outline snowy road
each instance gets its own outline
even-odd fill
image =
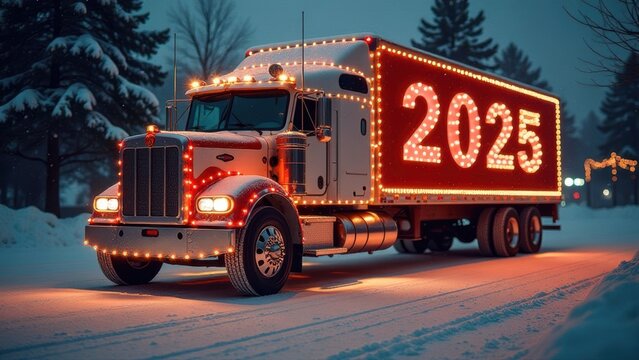
[[[303,274],[294,274],[281,294],[260,298],[237,297],[223,270],[165,266],[154,283],[144,286],[114,287],[101,276],[92,252],[85,248],[61,248],[35,253],[27,248],[0,251],[0,359],[25,358],[263,358],[295,359],[306,358],[388,358],[389,353],[398,358],[420,355],[432,358],[517,358],[584,298],[601,277],[634,254],[635,246],[597,247],[554,245],[549,239],[544,253],[505,259],[482,258],[472,246],[457,246],[447,254],[399,255],[391,249],[380,253],[308,260]]]

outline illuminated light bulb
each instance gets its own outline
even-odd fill
[[[227,248],[227,250],[228,253],[233,253],[234,251],[235,250],[231,247]]]
[[[213,252],[215,256],[219,255],[219,251],[218,250],[214,250],[214,252]]]
[[[145,253],[145,258],[148,258],[146,259],[150,258],[150,253]]]
[[[192,81],[190,85],[192,89],[194,89],[200,87],[200,82],[195,80],[193,81]]]
[[[127,256],[128,254],[128,252],[127,251],[123,251],[122,254],[123,256]]]
[[[85,246],[89,244],[89,241],[88,240],[84,240],[83,244],[85,245]]]

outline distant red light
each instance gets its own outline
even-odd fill
[[[372,38],[369,36],[368,35],[365,39],[365,42],[369,44],[372,42]]]
[[[573,192],[572,196],[574,200],[579,200],[581,198],[581,194],[577,191]]]

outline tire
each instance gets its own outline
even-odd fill
[[[463,243],[470,243],[474,241],[477,237],[477,228],[476,223],[472,222],[466,225],[463,225],[462,221],[458,220],[453,226],[454,234],[457,239]]]
[[[525,207],[520,216],[520,227],[521,225],[519,251],[525,253],[538,253],[541,247],[543,231],[540,212],[536,207]]]
[[[98,262],[102,271],[107,278],[114,283],[120,285],[137,285],[149,283],[157,275],[161,268],[163,263],[160,261],[133,261],[127,257],[119,257],[103,253],[98,251],[97,256]]]
[[[436,252],[443,252],[448,251],[452,247],[453,241],[453,237],[448,234],[439,234],[435,236],[430,238],[428,243],[428,247],[431,251]]]
[[[477,226],[477,235],[479,250],[482,256],[494,256],[495,254],[492,243],[493,231],[493,222],[496,208],[491,207],[483,209],[478,219]]]
[[[511,257],[516,255],[519,249],[520,238],[519,233],[520,233],[519,218],[517,211],[511,207],[503,207],[496,212],[493,224],[493,248],[495,252],[495,255],[502,257]]]
[[[393,245],[397,252],[401,253],[414,254],[421,254],[425,252],[428,247],[428,240],[423,239],[421,240],[416,240],[398,239]]]
[[[236,251],[225,255],[226,267],[232,284],[237,291],[244,295],[259,296],[274,294],[280,291],[286,282],[290,273],[292,263],[293,247],[291,234],[284,217],[280,211],[273,207],[266,206],[257,210],[238,239],[236,246]]]

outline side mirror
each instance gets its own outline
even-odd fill
[[[317,116],[317,127],[315,131],[316,136],[320,142],[329,142],[332,137],[332,99],[326,97],[322,97],[318,99],[317,108],[318,109]]]

